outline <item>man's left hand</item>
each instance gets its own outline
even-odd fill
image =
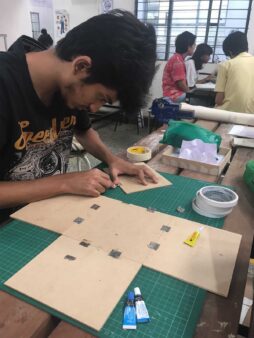
[[[132,176],[137,176],[143,185],[147,185],[148,183],[146,179],[150,178],[148,179],[154,183],[158,183],[158,179],[154,173],[147,167],[143,165],[135,165],[119,158],[115,159],[109,163],[109,173],[114,184],[116,184],[116,185],[120,183],[119,177],[117,176],[124,174]]]

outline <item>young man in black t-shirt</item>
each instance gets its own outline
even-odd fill
[[[149,175],[156,183],[156,179],[149,169],[128,163],[113,155],[101,141],[96,131],[91,128],[88,111],[95,112],[106,102],[111,103],[119,99],[126,112],[137,111],[142,105],[151,83],[155,71],[156,49],[155,35],[153,27],[144,25],[128,12],[117,10],[110,13],[94,17],[71,30],[64,39],[60,40],[55,49],[46,50],[36,41],[27,37],[22,37],[13,44],[8,52],[0,53],[0,216],[0,221],[10,214],[10,209],[31,202],[67,193],[91,196],[98,196],[106,190],[118,183],[118,175],[124,173],[138,176],[143,184],[146,184],[145,177]],[[73,133],[86,150],[109,165],[110,176],[96,168],[85,172],[66,173],[68,158],[70,152]]]

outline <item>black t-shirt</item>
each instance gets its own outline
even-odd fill
[[[33,39],[23,36],[16,41],[7,52],[0,53],[0,181],[11,181],[30,180],[62,173],[66,172],[73,134],[74,128],[80,131],[85,131],[91,127],[88,113],[84,111],[72,110],[67,107],[64,102],[59,93],[56,93],[51,103],[50,107],[46,107],[39,98],[34,90],[28,69],[25,54],[30,51],[37,51],[45,49],[42,45]],[[4,219],[9,212],[6,210],[0,210],[0,221]]]

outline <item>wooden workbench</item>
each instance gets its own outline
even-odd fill
[[[151,147],[153,155],[148,164],[156,170],[217,183],[221,183],[234,186],[239,196],[239,203],[225,220],[224,229],[242,234],[242,240],[234,272],[229,294],[227,298],[217,296],[208,292],[207,296],[199,322],[196,329],[195,338],[236,337],[244,292],[251,249],[253,240],[254,230],[254,196],[247,188],[244,183],[242,178],[247,160],[254,159],[254,149],[238,148],[233,154],[232,160],[226,172],[219,177],[202,174],[165,165],[161,161],[162,152],[166,147],[158,143],[162,136],[162,127],[139,141],[137,144]],[[52,338],[92,338],[93,336],[57,319],[46,313],[12,296],[0,291],[0,337],[7,338],[49,337]],[[199,120],[196,123],[211,130],[215,131],[223,137],[221,146],[230,147],[230,140],[227,132],[231,129],[232,125],[226,124],[220,124],[216,122]],[[126,158],[123,152],[119,157]]]

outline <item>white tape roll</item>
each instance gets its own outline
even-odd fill
[[[221,214],[217,213],[210,212],[210,211],[206,209],[201,209],[197,204],[197,202],[196,197],[192,202],[192,207],[194,211],[203,216],[205,216],[211,218],[220,218],[224,217],[230,213],[231,213],[232,209],[231,209],[228,211]]]
[[[151,151],[148,147],[140,146],[129,147],[127,150],[127,157],[132,161],[136,162],[147,161],[150,159],[151,159]]]
[[[233,190],[226,188],[222,186],[206,186],[197,191],[196,196],[192,203],[193,210],[198,213],[204,216],[214,218],[219,218],[224,217],[230,213],[235,205],[238,203],[238,196]]]
[[[232,190],[222,186],[208,186],[200,189],[197,194],[199,198],[203,200],[206,204],[219,208],[231,208],[235,206],[238,202],[238,195]]]
[[[196,204],[196,206],[200,209],[205,210],[209,213],[223,214],[228,211],[230,212],[232,211],[232,207],[226,208],[220,208],[212,206],[208,204],[200,198],[200,194],[198,192],[196,199],[195,198]]]

